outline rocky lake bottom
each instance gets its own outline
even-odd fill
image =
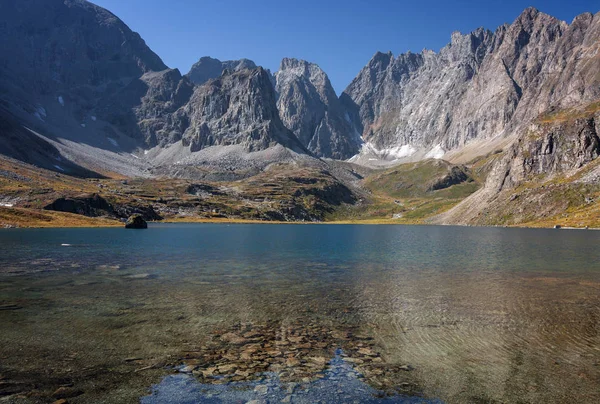
[[[453,402],[600,402],[600,356],[600,232],[582,231],[410,226],[154,224],[147,230],[89,229],[3,230],[0,234],[0,402],[23,403],[67,402],[71,403],[116,402],[166,403],[225,402],[255,403],[372,402],[430,403]]]

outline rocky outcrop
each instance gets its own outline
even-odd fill
[[[588,193],[595,193],[592,188],[600,185],[600,170],[597,164],[593,165],[600,155],[600,115],[598,103],[579,109],[561,110],[557,112],[543,115],[524,130],[512,146],[496,159],[487,177],[484,187],[452,209],[432,221],[439,223],[472,224],[515,224],[560,214],[574,204],[589,203]]]
[[[473,181],[468,172],[465,166],[452,166],[447,174],[443,176],[432,181],[428,188],[428,191],[434,191],[448,188],[454,185],[457,185],[466,182]]]
[[[443,156],[446,151],[457,149],[473,141],[512,134],[541,113],[553,106],[562,108],[600,98],[600,91],[597,67],[600,60],[599,47],[600,15],[582,14],[570,25],[531,8],[524,11],[513,24],[501,26],[493,33],[482,28],[466,35],[454,32],[451,42],[438,53],[426,50],[418,54],[408,53],[394,58],[392,54],[377,53],[347,88],[341,98],[356,129],[361,132],[370,150],[388,158],[406,157],[419,152],[426,157]]]
[[[486,182],[486,188],[495,192],[499,192],[513,188],[526,181],[538,176],[549,177],[560,175],[569,175],[600,156],[600,139],[598,135],[596,122],[600,119],[600,114],[595,117],[586,117],[564,122],[532,124],[525,133],[505,154],[503,158],[494,166]]]
[[[306,151],[293,134],[284,126],[279,117],[275,100],[275,95],[268,72],[260,67],[252,70],[243,70],[235,72],[227,72],[221,77],[196,88],[188,104],[180,112],[178,117],[189,124],[184,134],[184,145],[189,146],[192,152],[211,146],[242,145],[247,152],[263,150],[279,144],[301,153]]]
[[[137,214],[134,214],[128,218],[125,224],[125,228],[128,229],[147,229],[148,225],[141,215]]]
[[[290,58],[284,58],[281,63],[279,71],[275,73],[276,92],[278,97],[277,104],[280,116],[283,122],[297,137],[303,145],[317,156],[339,159],[349,158],[358,152],[360,144],[360,138],[345,118],[345,113],[339,100],[327,76],[316,64]]]
[[[162,217],[156,212],[152,206],[134,201],[117,203],[112,204],[100,195],[95,194],[85,194],[61,197],[43,207],[44,210],[48,210],[71,213],[92,217],[109,217],[123,219],[127,218],[133,215],[138,215],[147,220],[162,220]]]
[[[255,63],[249,59],[245,59],[225,61],[221,61],[217,59],[205,56],[192,66],[190,70],[186,75],[191,82],[197,85],[201,85],[212,79],[215,79],[221,76],[225,70],[232,72],[243,70],[254,69],[257,67]]]
[[[48,210],[72,213],[92,217],[107,216],[111,216],[114,214],[114,210],[113,206],[98,194],[93,194],[89,195],[81,195],[73,197],[63,197],[57,199],[43,208],[44,210]]]

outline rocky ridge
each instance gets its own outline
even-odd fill
[[[156,165],[170,165],[193,153],[209,147],[238,147],[247,154],[279,146],[300,154],[308,153],[279,120],[271,74],[250,61],[224,62],[218,76],[198,86],[176,69],[170,69],[149,49],[141,38],[110,12],[87,1],[73,0],[29,0],[24,2],[1,4],[0,10],[6,21],[0,27],[4,39],[0,51],[13,56],[0,64],[0,108],[3,115],[10,116],[48,140],[58,151],[55,157],[64,163],[59,165],[63,171],[70,169],[69,162],[76,161],[95,171],[116,170],[122,174],[136,176]],[[153,148],[160,150],[171,149],[166,153],[146,153]],[[121,163],[123,159],[129,160],[131,169]],[[16,148],[10,140],[7,150]]]
[[[257,65],[252,60],[246,59],[223,61],[207,56],[198,59],[200,60],[194,64],[186,75],[191,82],[197,85],[201,85],[212,79],[215,79],[221,76],[225,70],[231,71],[250,70],[257,68]]]
[[[510,25],[503,25],[493,32],[481,28],[466,35],[454,32],[451,42],[438,53],[426,49],[419,54],[407,53],[394,58],[392,54],[377,53],[342,94],[341,99],[348,111],[355,128],[361,133],[366,143],[362,152],[390,160],[417,159],[430,157],[441,158],[449,151],[458,149],[472,142],[490,138],[511,136],[521,127],[549,108],[563,108],[597,99],[600,95],[600,79],[597,74],[600,21],[600,15],[584,14],[577,17],[571,25],[529,7]]]
[[[529,7],[511,24],[500,26],[494,33],[483,28],[466,35],[454,32],[450,43],[438,53],[427,51],[399,55],[377,53],[339,98],[325,73],[316,64],[286,57],[275,75],[246,59],[222,62],[205,56],[185,75],[166,66],[141,38],[109,11],[82,0],[30,0],[0,4],[2,42],[0,52],[11,57],[0,60],[0,154],[59,173],[82,177],[172,177],[202,181],[238,181],[257,176],[273,167],[334,174],[325,196],[338,195],[341,200],[325,200],[323,195],[299,194],[289,208],[278,209],[280,219],[320,220],[326,213],[314,211],[313,206],[333,206],[358,200],[337,189],[342,182],[356,192],[364,192],[355,165],[317,158],[344,159],[366,166],[444,158],[457,167],[439,179],[427,178],[428,192],[451,195],[453,201],[475,189],[472,179],[462,165],[488,154],[493,156],[485,162],[486,186],[461,205],[492,203],[525,184],[541,176],[549,181],[554,177],[583,175],[576,183],[592,185],[598,182],[594,151],[597,116],[580,116],[577,109],[600,99],[599,55],[600,15],[580,14],[570,25]],[[563,127],[549,129],[543,119],[529,127],[539,115],[564,113],[589,121],[561,120]],[[450,211],[442,222],[493,223],[473,216],[454,216]],[[577,142],[563,141],[574,133],[589,134]],[[386,210],[395,211],[401,205],[386,197]],[[398,191],[393,175],[385,181],[391,193]],[[414,169],[426,174],[429,165]],[[474,208],[468,213],[477,214],[482,209]]]

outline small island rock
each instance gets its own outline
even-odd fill
[[[127,220],[125,226],[126,229],[147,229],[148,226],[147,223],[140,214],[132,214]]]

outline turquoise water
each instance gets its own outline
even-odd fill
[[[342,397],[338,390],[350,390],[347,402],[372,400],[436,400],[450,402],[600,402],[600,232],[584,231],[416,226],[159,224],[141,232],[118,229],[46,229],[0,230],[0,356],[0,373],[7,381],[0,388],[0,395],[24,395],[31,401],[31,390],[43,395],[62,385],[82,391],[69,402],[95,402],[116,393],[150,402],[179,384],[188,386],[189,396],[179,396],[179,402],[226,398],[236,402],[255,397],[248,392],[275,377],[277,381],[260,400],[278,402],[288,396],[273,386],[298,384],[299,395],[290,394],[290,402],[309,402],[315,391],[323,391],[326,403]],[[337,352],[345,352],[346,362],[360,377],[342,388],[327,383]],[[232,368],[212,376],[203,376],[203,370],[214,367]],[[252,344],[260,345],[257,353],[243,351]],[[176,373],[183,366],[194,368],[192,373]]]

